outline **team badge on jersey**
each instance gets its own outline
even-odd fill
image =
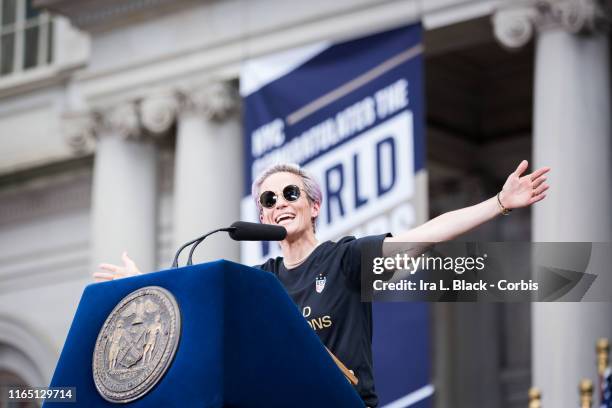
[[[326,277],[321,274],[319,274],[315,280],[316,285],[315,285],[317,294],[318,293],[320,293],[324,290],[326,282]]]

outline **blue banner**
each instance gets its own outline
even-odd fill
[[[323,201],[317,225],[317,235],[320,241],[351,235],[360,236],[389,232],[398,232],[414,227],[426,210],[418,199],[426,196],[424,125],[422,29],[420,23],[340,43],[323,42],[248,61],[244,65],[241,76],[244,117],[245,196],[242,203],[242,220],[258,221],[257,209],[250,196],[251,184],[258,174],[274,164],[290,162],[302,165],[319,180],[323,193]],[[414,407],[428,406],[431,392],[429,362],[429,308],[423,304],[389,304],[374,306],[375,323],[374,358],[377,387],[382,405],[401,398]],[[281,253],[277,244],[253,242],[241,246],[242,263],[257,264]]]

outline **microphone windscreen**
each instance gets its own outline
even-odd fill
[[[281,241],[286,237],[287,233],[286,229],[283,226],[247,222],[243,221],[237,221],[230,226],[233,230],[229,231],[229,234],[232,239],[239,241]]]

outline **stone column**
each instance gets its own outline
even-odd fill
[[[156,167],[157,149],[153,134],[146,131],[142,126],[140,111],[141,101],[134,101],[119,104],[109,109],[91,114],[77,116],[70,121],[81,125],[81,133],[75,132],[67,136],[74,148],[79,148],[88,144],[91,139],[95,139],[95,151],[92,192],[91,231],[91,254],[92,268],[96,269],[100,261],[121,264],[120,255],[125,249],[143,272],[153,271],[155,267],[157,214],[156,209]]]
[[[182,244],[213,229],[229,225],[240,218],[240,203],[243,187],[243,174],[242,141],[237,91],[230,84],[222,82],[214,82],[195,87],[182,93],[183,97],[178,119],[175,164],[174,219],[174,241],[177,248]],[[228,238],[225,232],[211,236],[199,246],[194,261],[203,262],[221,258],[239,261],[239,246]]]
[[[507,47],[521,47],[537,32],[536,41],[534,99],[533,168],[546,165],[552,167],[549,179],[551,188],[547,198],[543,202],[536,204],[532,214],[533,242],[554,241],[610,241],[612,233],[612,218],[610,212],[612,193],[610,180],[612,157],[610,118],[609,38],[604,26],[603,10],[600,2],[593,0],[547,0],[532,2],[519,8],[502,10],[494,16],[495,32],[499,41]],[[532,308],[532,383],[542,389],[544,406],[563,406],[577,404],[577,385],[582,377],[595,377],[594,354],[595,341],[600,336],[612,336],[612,307],[610,303],[535,303]],[[553,265],[562,268],[570,265]]]

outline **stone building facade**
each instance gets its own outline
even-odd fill
[[[2,0],[2,37],[0,63],[0,365],[0,383],[48,384],[82,290],[99,261],[119,262],[120,253],[126,249],[144,271],[167,267],[175,246],[209,229],[238,219],[242,180],[242,140],[238,83],[241,63],[247,59],[325,39],[344,40],[422,20],[425,29],[428,197],[430,217],[493,196],[522,157],[529,159],[533,167],[552,166],[550,196],[532,210],[517,211],[473,231],[465,240],[610,241],[612,233],[611,192],[610,65],[609,2],[593,0],[377,0],[296,1],[276,0],[86,0]],[[607,303],[575,304],[438,304],[432,311],[434,380],[437,407],[525,407],[527,388],[533,383],[543,389],[545,406],[560,407],[577,400],[577,380],[593,375],[593,347],[598,336],[612,337],[611,305]],[[214,236],[197,254],[200,261],[221,257],[238,261],[238,246]]]

